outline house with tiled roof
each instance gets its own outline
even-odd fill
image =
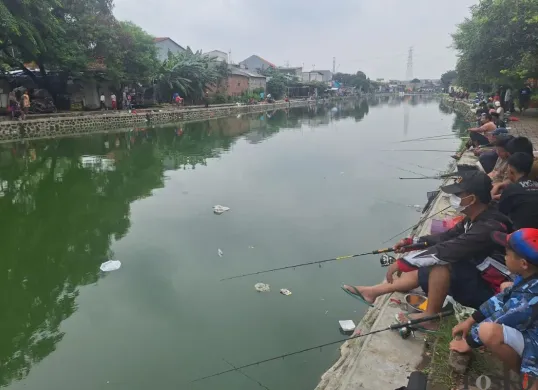
[[[160,61],[165,61],[168,57],[168,53],[169,51],[174,54],[186,51],[183,47],[168,37],[158,37],[153,39],[158,50],[158,57]]]
[[[265,70],[269,68],[276,68],[276,65],[268,61],[257,55],[253,55],[240,62],[239,65],[242,69],[245,69],[253,71],[261,71]]]

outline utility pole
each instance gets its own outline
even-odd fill
[[[232,64],[232,54],[231,49],[229,49],[228,56],[228,64]]]
[[[335,74],[336,72],[336,59],[337,58],[333,57],[333,64],[332,73]]]

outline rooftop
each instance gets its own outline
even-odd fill
[[[155,37],[154,39],[154,43],[157,43],[162,42],[168,40],[169,40],[177,46],[184,50],[186,50],[183,47],[169,37]]]

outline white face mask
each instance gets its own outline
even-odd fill
[[[451,207],[453,208],[458,212],[462,212],[471,205],[463,206],[461,204],[462,199],[472,196],[472,195],[467,196],[463,198],[461,198],[454,194],[451,194],[449,200]]]

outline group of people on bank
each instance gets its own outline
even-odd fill
[[[413,314],[400,313],[398,319],[403,322],[441,313],[448,294],[458,303],[476,310],[470,318],[454,327],[451,349],[463,353],[484,346],[511,368],[536,379],[533,389],[538,389],[538,163],[534,156],[534,147],[528,138],[511,136],[506,129],[498,129],[489,113],[479,113],[481,126],[469,130],[471,137],[468,147],[481,160],[474,169],[463,169],[454,176],[454,182],[441,187],[450,204],[464,218],[452,228],[440,234],[403,238],[393,248],[402,255],[387,269],[386,278],[388,282],[372,286],[342,286],[348,293],[371,306],[380,295],[396,292],[407,292],[420,287],[428,297],[427,306],[423,313]],[[420,323],[417,329],[426,332],[435,332],[439,325],[438,320]],[[419,243],[427,249],[406,252],[407,248]],[[394,278],[394,273],[400,273],[400,278]]]

